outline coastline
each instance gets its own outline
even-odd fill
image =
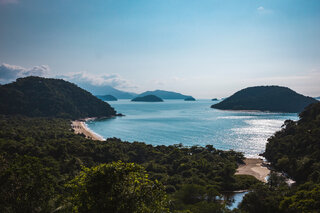
[[[78,120],[72,121],[71,126],[74,131],[75,134],[84,134],[86,138],[94,140],[103,141],[105,141],[105,139],[101,136],[98,135],[88,128],[85,122],[90,120],[94,120],[96,118],[87,118],[83,120]]]
[[[270,170],[264,165],[264,161],[262,159],[256,158],[247,158],[244,160],[245,164],[239,166],[235,174],[236,175],[249,175],[253,176],[259,180],[263,182],[267,182],[267,177],[270,173]]]

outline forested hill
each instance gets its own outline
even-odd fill
[[[307,107],[307,109],[300,114],[300,120],[296,122],[290,120],[286,121],[282,130],[278,132],[272,137],[268,141],[264,155],[276,168],[287,173],[291,177],[299,182],[303,182],[309,179],[318,179],[320,182],[320,103],[316,103]]]
[[[228,98],[221,102],[210,106],[213,108],[227,110],[254,110],[275,112],[279,112],[298,113],[304,110],[304,108],[310,104],[317,102],[317,100],[313,98],[304,96],[286,87],[274,86],[259,86],[253,87],[246,88],[237,92]]]
[[[34,117],[56,117],[74,119],[90,117],[107,117],[115,115],[116,111],[108,104],[97,98],[90,93],[71,83],[63,80],[37,77],[18,78],[15,82],[0,86],[0,114],[11,115],[17,114]]]
[[[154,95],[161,98],[162,99],[180,99],[193,98],[192,96],[184,95],[183,94],[169,91],[159,90],[156,90],[152,91],[147,91],[138,95],[140,97],[142,97],[148,95]]]

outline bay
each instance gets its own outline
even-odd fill
[[[146,102],[132,102],[129,100],[121,100],[113,102],[108,102],[116,111],[125,115],[124,117],[117,117],[104,120],[87,122],[87,126],[93,131],[105,138],[110,138],[114,137],[119,138],[124,141],[134,142],[135,141],[143,142],[154,145],[170,145],[182,143],[185,146],[191,146],[195,145],[204,146],[209,144],[218,149],[239,151],[244,153],[246,157],[258,157],[258,154],[263,153],[267,139],[280,129],[286,119],[296,120],[298,119],[297,113],[273,113],[259,112],[227,111],[214,109],[210,108],[211,105],[218,102],[209,100],[186,101],[182,100],[166,100],[163,102],[150,103]]]

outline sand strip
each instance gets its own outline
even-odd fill
[[[77,121],[72,121],[72,122],[71,126],[76,134],[83,134],[87,137],[86,138],[94,140],[104,141],[104,138],[96,134],[88,128],[87,127],[84,121],[83,121],[75,120]]]
[[[263,182],[267,182],[266,177],[270,174],[270,170],[265,166],[263,164],[263,160],[261,159],[252,158],[248,158],[244,160],[245,164],[239,166],[236,172],[236,175],[251,175],[255,177],[259,180]]]

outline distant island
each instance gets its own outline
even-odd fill
[[[107,95],[111,95],[118,99],[131,99],[137,96],[138,94],[132,92],[128,92],[120,90],[108,85],[93,85],[89,83],[81,82],[73,82],[83,89],[88,91],[96,96],[103,96],[107,94]]]
[[[286,87],[276,86],[257,86],[253,87],[249,87],[239,91],[219,103],[212,105],[211,108],[226,110],[256,110],[261,111],[280,112],[297,113],[303,111],[306,106],[313,103],[317,102],[317,100],[313,98],[304,96]]]
[[[162,99],[183,99],[183,100],[187,98],[193,98],[192,96],[184,95],[183,94],[170,91],[159,90],[155,90],[153,91],[147,91],[138,95],[138,97],[142,97],[148,95],[154,95]]]
[[[141,97],[137,97],[131,100],[131,101],[136,102],[162,102],[164,101],[160,98],[154,95],[148,95]]]
[[[217,98],[213,98],[212,101],[218,101],[218,99]]]
[[[115,110],[107,103],[101,100],[74,84],[63,80],[37,77],[18,78],[15,82],[0,86],[0,114],[9,115],[22,115],[32,117],[55,117],[72,119],[76,119],[92,117],[108,117],[117,115]]]
[[[184,101],[196,101],[196,99],[192,97],[187,97],[189,98],[185,98]]]
[[[119,100],[115,97],[111,95],[104,95],[100,96],[102,95],[97,95],[97,99],[98,98],[104,101],[116,101]]]

